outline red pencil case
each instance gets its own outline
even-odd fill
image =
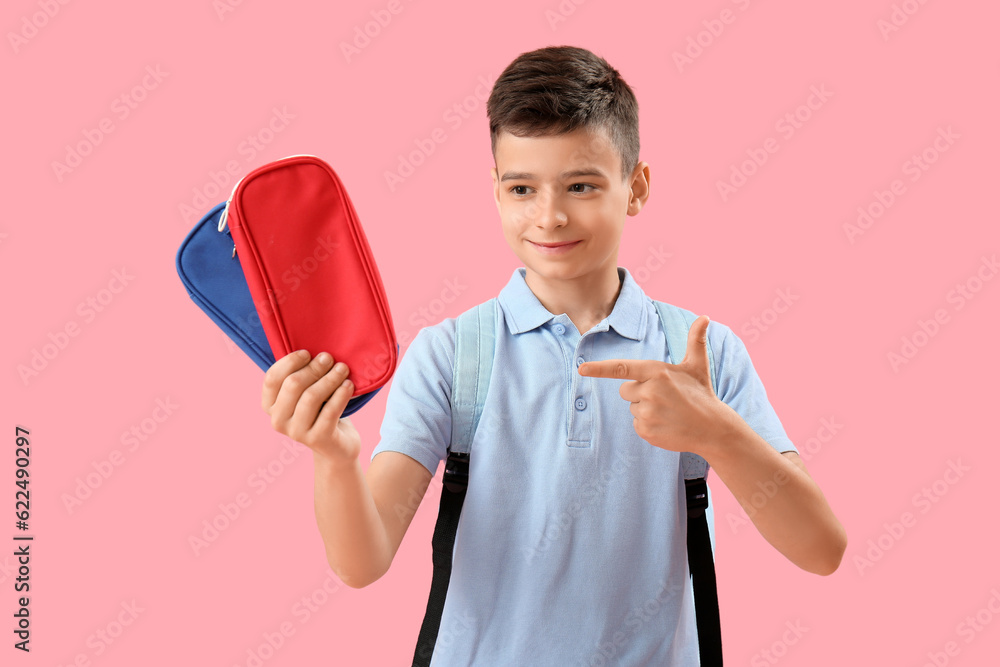
[[[355,397],[377,390],[389,381],[397,365],[398,346],[385,290],[366,237],[343,184],[329,164],[312,155],[296,155],[266,164],[245,175],[236,185],[217,224],[221,233],[227,225],[261,324],[276,360],[298,349],[307,349],[313,356],[324,350],[348,365]]]

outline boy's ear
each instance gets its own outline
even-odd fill
[[[630,197],[627,212],[630,216],[638,213],[647,200],[649,195],[649,165],[645,162],[639,162],[633,171],[630,184]]]
[[[493,188],[495,203],[497,207],[498,212],[500,211],[499,190],[499,183],[498,172],[496,167],[490,169],[490,171],[493,183]]]

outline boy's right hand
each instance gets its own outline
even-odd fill
[[[272,427],[277,431],[311,448],[316,453],[335,463],[346,463],[357,459],[361,450],[360,436],[348,418],[341,415],[353,393],[354,385],[347,378],[349,370],[345,365],[337,366],[329,353],[321,353],[311,360],[306,352],[292,352],[275,362],[266,372],[262,389],[262,407],[271,417]]]

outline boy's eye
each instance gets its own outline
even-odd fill
[[[527,192],[520,191],[530,189],[529,186],[519,185],[515,185],[510,188],[510,192],[518,196],[527,194]],[[570,188],[586,188],[595,189],[595,186],[589,184],[577,183],[570,186]],[[582,193],[587,192],[587,190],[571,190],[576,193]]]

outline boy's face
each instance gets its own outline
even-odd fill
[[[520,137],[503,132],[497,139],[495,154],[496,167],[491,169],[495,199],[507,242],[530,273],[555,281],[614,274],[617,281],[617,258],[620,239],[626,215],[637,214],[648,197],[649,168],[646,162],[639,162],[627,180],[622,183],[620,158],[607,136],[606,130],[579,129],[566,134],[536,137]],[[547,251],[535,244],[575,242],[557,252]]]

